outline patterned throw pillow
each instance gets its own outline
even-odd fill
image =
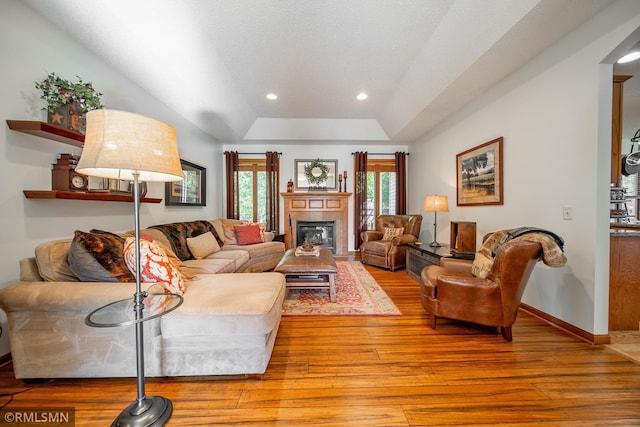
[[[261,232],[260,226],[257,224],[251,224],[245,225],[234,226],[236,236],[237,244],[240,245],[245,245],[264,242],[264,230]]]
[[[221,250],[221,249],[216,239],[211,232],[207,232],[195,237],[187,238],[187,245],[191,253],[195,259],[201,259],[205,258],[210,255]]]
[[[164,282],[165,292],[175,294],[181,295],[186,291],[184,281],[178,269],[173,266],[162,247],[152,241],[141,237],[140,246],[140,262],[141,270],[140,274],[142,282]],[[135,237],[128,237],[124,244],[124,258],[127,265],[131,271],[135,274],[136,269],[135,250]]]
[[[187,267],[184,264],[177,256],[173,251],[171,247],[157,240],[150,236],[143,235],[148,240],[152,241],[159,246],[164,250],[169,260],[174,267],[179,270],[184,280],[191,280],[196,277],[194,273]]]
[[[385,241],[389,241],[393,239],[394,237],[402,235],[404,232],[404,227],[399,227],[401,228],[385,228],[384,230],[384,234],[382,240]]]
[[[71,270],[81,281],[90,282],[131,282],[135,280],[124,260],[123,253],[124,239],[116,234],[99,230],[92,230],[86,233],[77,229],[66,256],[67,262]]]

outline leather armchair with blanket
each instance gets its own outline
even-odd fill
[[[515,322],[523,293],[530,276],[538,260],[542,260],[549,267],[561,267],[566,263],[562,239],[552,233],[539,230],[511,239],[509,232],[514,230],[505,230],[487,235],[483,245],[473,262],[452,258],[441,257],[440,266],[426,266],[421,273],[421,301],[424,308],[430,316],[430,326],[435,330],[437,316],[485,325],[498,327],[505,340],[512,341],[512,326]]]

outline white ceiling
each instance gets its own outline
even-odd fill
[[[610,0],[192,0],[24,0],[27,4],[90,48],[105,61],[218,140],[226,142],[275,142],[352,141],[403,145],[414,140],[606,6]],[[356,101],[356,95],[363,90],[370,95],[366,101]],[[264,96],[270,92],[278,93],[278,101],[269,101]]]

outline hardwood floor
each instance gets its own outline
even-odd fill
[[[513,343],[506,343],[494,329],[441,319],[436,330],[431,330],[420,304],[418,284],[403,271],[393,272],[366,266],[404,314],[398,317],[283,317],[269,368],[261,380],[239,378],[147,379],[146,395],[163,395],[175,405],[169,426],[268,426],[355,426],[536,425],[571,426],[640,425],[640,366],[606,349],[582,341],[522,311],[513,329]],[[22,408],[76,408],[76,426],[107,426],[136,396],[135,379],[98,379],[56,380],[35,386],[15,379],[9,365],[0,368],[0,393],[25,392],[9,397],[0,397],[0,405],[9,402],[3,410]]]

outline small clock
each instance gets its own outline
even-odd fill
[[[70,171],[69,178],[69,190],[74,191],[88,191],[88,176],[78,173],[74,171]]]
[[[88,191],[89,180],[87,175],[81,174],[75,171],[75,166],[77,163],[77,156],[73,156],[68,154],[61,154],[56,164],[53,165],[52,174],[52,190],[73,191]]]

